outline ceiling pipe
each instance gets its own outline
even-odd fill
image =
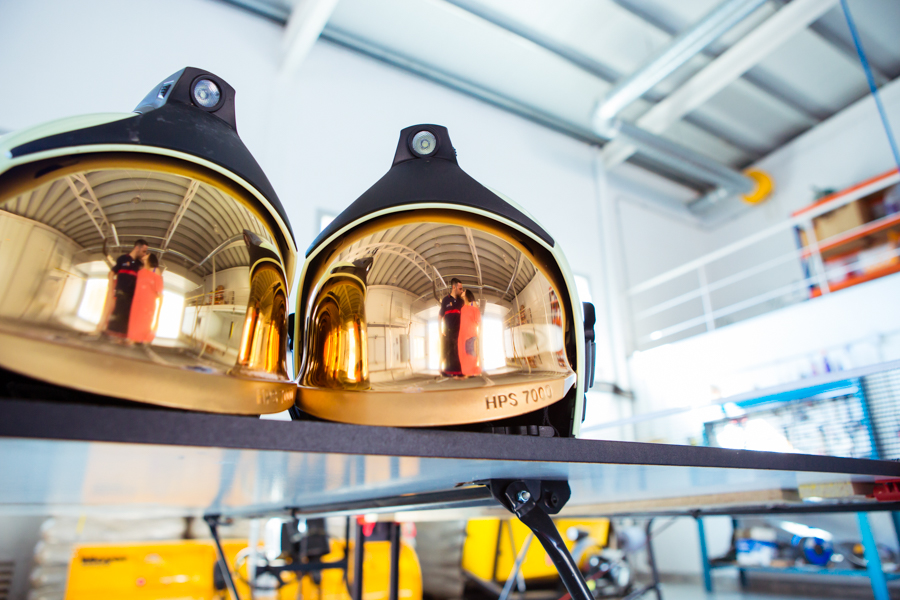
[[[796,0],[787,5],[695,75],[665,99],[657,104],[637,120],[635,130],[651,135],[659,134],[720,91],[799,31],[807,27],[836,4],[838,0]],[[724,201],[734,196],[748,193],[746,186],[736,187],[731,183],[725,183],[688,205],[688,209],[695,214],[712,218],[715,213],[721,213],[720,207]],[[623,134],[620,139],[615,140],[603,149],[604,166],[610,168],[626,160],[635,152],[645,153],[645,143],[635,143]],[[595,130],[607,130],[617,127],[616,119],[602,119],[600,106],[596,112],[594,122]],[[751,191],[755,189],[755,183],[746,177]]]
[[[286,24],[282,45],[283,49],[281,72],[289,76],[296,72],[316,42],[335,9],[339,0],[303,0],[295,3]]]
[[[688,29],[680,34],[648,60],[645,64],[633,73],[617,83],[607,94],[596,110],[594,117],[595,122],[606,123],[613,119],[626,107],[649,91],[656,85],[686,63],[768,0],[726,0]]]
[[[642,156],[669,170],[671,174],[665,176],[684,185],[692,186],[675,178],[682,174],[685,180],[705,183],[714,188],[725,188],[730,194],[741,193],[755,184],[738,171],[677,143],[634,127],[617,119],[605,124],[601,131],[574,123],[566,122],[453,75],[439,71],[414,59],[401,56],[326,24],[322,32],[322,37],[475,97],[537,123],[591,144],[604,145],[619,135],[638,148]],[[470,0],[446,0],[451,4],[528,41],[564,59],[603,80],[612,78],[610,70],[593,59],[520,24],[495,11],[491,11]],[[284,24],[290,15],[289,11],[254,0],[223,0]]]
[[[729,190],[733,194],[748,194],[754,190],[756,185],[752,179],[739,172],[708,157],[660,136],[648,132],[632,124],[616,119],[613,128],[609,133],[611,138],[624,139],[637,146],[642,155],[669,168],[674,169],[692,178],[708,182],[712,185]]]
[[[665,99],[657,104],[636,121],[636,125],[653,133],[660,133],[718,93],[797,33],[804,29],[836,5],[838,0],[793,0],[697,73]],[[603,149],[604,164],[609,168],[621,163],[639,148],[624,142],[615,141]]]
[[[606,142],[620,136],[627,138],[630,143],[638,147],[641,154],[652,161],[690,180],[702,182],[714,187],[724,187],[733,193],[747,193],[753,189],[754,182],[737,171],[675,142],[639,129],[618,119],[603,121],[602,126],[593,128],[593,132]],[[619,78],[619,74],[590,57],[556,40],[474,0],[446,0],[447,2],[496,26],[528,41],[562,58],[604,81]],[[702,27],[698,24],[677,38],[679,54],[690,50],[690,55],[680,59],[685,62],[767,0],[728,0],[707,16],[711,23]],[[676,54],[667,49],[660,53],[670,65]],[[624,79],[613,91],[632,80],[634,75]],[[635,99],[650,91],[651,86],[637,94]],[[629,84],[627,93],[631,94],[635,88]],[[688,35],[696,30],[693,42]]]
[[[592,120],[595,131],[618,141],[613,146],[625,143],[651,159],[711,183],[716,188],[690,205],[691,211],[701,213],[709,207],[735,195],[750,194],[755,188],[755,182],[748,177],[716,161],[675,144],[656,134],[617,118],[620,112],[682,66],[762,5],[767,0],[726,0],[692,26],[673,39],[670,44],[661,49],[634,73],[618,82],[597,106]]]

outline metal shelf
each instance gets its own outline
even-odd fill
[[[568,480],[573,490],[567,512],[602,501],[621,505],[645,500],[708,497],[738,491],[796,489],[803,484],[900,478],[900,464],[892,462],[672,445],[517,436],[425,429],[405,429],[307,421],[288,422],[153,408],[136,404],[102,404],[6,399],[0,399],[0,511],[39,513],[127,512],[139,509],[167,515],[243,515],[291,508],[324,512],[350,505],[358,512],[389,510],[393,498],[436,493],[469,506],[479,501],[459,494],[463,484],[500,478]]]
[[[779,574],[795,574],[825,576],[870,577],[869,573],[865,570],[857,569],[835,569],[812,566],[775,567],[763,566],[743,566],[735,563],[733,564],[711,564],[710,569],[716,570],[720,569],[731,568],[739,569],[745,572],[753,572]],[[883,571],[884,575],[887,580],[895,580],[900,579],[900,573]]]

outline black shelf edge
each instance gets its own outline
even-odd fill
[[[0,436],[7,437],[96,442],[109,442],[272,451],[398,456],[505,461],[616,464],[722,468],[834,473],[891,478],[900,478],[900,463],[886,461],[631,442],[548,438],[421,429],[407,429],[306,421],[275,421],[249,417],[170,410],[141,405],[127,406],[26,400],[0,398]]]

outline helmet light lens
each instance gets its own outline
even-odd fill
[[[433,153],[437,146],[437,141],[433,133],[426,131],[420,131],[413,136],[411,144],[413,151],[420,156],[427,156]]]
[[[221,98],[221,93],[216,83],[208,79],[201,79],[194,84],[192,95],[194,102],[199,106],[205,108],[210,109],[216,106],[219,102]]]

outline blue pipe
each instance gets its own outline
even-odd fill
[[[872,72],[861,42],[857,29],[850,12],[847,0],[840,0],[841,5],[852,37],[870,88],[871,93],[874,99],[882,121],[895,162],[900,172],[900,151],[898,147],[888,120],[887,114],[882,103]]]

